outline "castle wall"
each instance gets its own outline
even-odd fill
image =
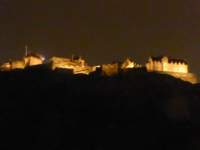
[[[183,63],[175,62],[173,62],[169,63],[169,61],[167,57],[163,57],[160,61],[154,61],[151,59],[149,59],[148,63],[146,65],[147,70],[150,71],[155,71],[162,72],[160,71],[167,72],[175,72],[182,73],[186,73],[190,72],[188,70],[188,65]]]
[[[150,62],[146,63],[146,67],[148,71],[153,71],[153,66],[152,61],[148,61]]]
[[[150,58],[148,63],[146,63],[146,67],[148,71],[163,71],[163,66],[161,62],[157,61],[152,61],[152,58],[151,60]]]
[[[10,62],[7,62],[5,63],[0,66],[0,70],[5,71],[10,71],[11,70],[11,66]]]
[[[55,57],[54,57],[50,59],[52,65],[52,69],[55,70],[57,68],[69,69],[73,69],[73,66],[69,64],[71,63],[68,62],[72,61],[70,59]]]
[[[11,64],[11,69],[24,69],[25,67],[25,62],[23,61],[18,60],[20,61],[12,61]]]
[[[163,66],[161,62],[157,61],[153,62],[153,69],[159,71],[163,71]]]
[[[76,60],[73,60],[73,62],[82,67],[86,66],[85,61],[82,59],[80,58]]]
[[[111,76],[117,74],[118,72],[119,67],[117,63],[113,64],[103,64],[102,67],[102,72],[104,75]]]
[[[149,58],[149,60],[146,64],[147,71],[158,71],[156,72],[172,75],[174,77],[179,78],[185,81],[187,81],[191,83],[197,83],[198,81],[197,76],[191,73],[189,73],[189,68],[187,64],[180,62],[169,62],[169,59],[167,57],[163,57],[161,60],[157,60],[153,61],[152,58]]]
[[[163,66],[162,71],[167,72],[169,71],[171,67],[169,63],[169,59],[167,57],[163,57],[161,61],[162,65]]]
[[[25,57],[24,60],[26,64],[26,65],[31,66],[39,65],[43,64],[43,60],[39,58],[30,56],[31,57]]]
[[[179,63],[165,63],[167,64],[163,64],[163,71],[166,72],[171,72],[184,73],[188,73],[188,65]]]
[[[68,69],[72,69],[74,74],[88,74],[93,71],[94,68],[89,66],[87,66],[85,65],[85,61],[82,59],[73,60],[65,58],[55,57],[54,57],[50,59],[52,65],[52,69],[55,70],[57,68]]]
[[[43,59],[38,58],[38,57],[31,56],[27,56],[23,58],[24,59],[12,61],[5,63],[4,64],[0,66],[0,69],[4,71],[8,71],[14,69],[23,69],[27,66],[32,66],[39,65],[43,64]]]
[[[86,67],[75,67],[73,70],[74,74],[84,74],[89,75],[92,71],[93,73],[93,67],[88,66]]]
[[[134,62],[132,60],[131,62],[128,58],[122,63],[121,68],[122,69],[134,68],[135,66]]]

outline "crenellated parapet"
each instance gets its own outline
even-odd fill
[[[147,71],[152,72],[152,71],[161,73],[168,74],[174,77],[179,78],[185,81],[187,81],[193,83],[197,83],[198,81],[197,76],[194,74],[189,72],[189,66],[187,62],[185,60],[181,59],[175,59],[169,58],[165,56],[160,56],[162,57],[150,57],[147,63],[146,62],[146,67]]]
[[[161,56],[163,57],[150,57],[147,63],[146,62],[146,67],[148,71],[152,71],[165,72],[184,73],[188,73],[189,71],[188,67],[188,63],[185,60],[181,59],[172,59],[165,56]]]

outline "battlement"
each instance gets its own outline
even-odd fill
[[[197,83],[198,81],[197,76],[194,74],[189,72],[189,66],[187,62],[185,60],[181,59],[175,59],[169,58],[165,56],[160,56],[162,57],[150,57],[147,63],[146,64],[147,71],[151,72],[153,71],[161,73],[168,74],[176,78],[179,78],[185,81],[187,81],[193,83]]]
[[[146,67],[148,71],[152,71],[165,72],[184,73],[188,73],[189,71],[188,67],[188,63],[185,60],[181,59],[172,59],[165,56],[161,56],[163,57],[150,57],[147,63],[146,62]]]

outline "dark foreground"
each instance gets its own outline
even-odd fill
[[[0,73],[0,136],[3,138],[0,142],[0,149],[7,149],[12,150],[16,149],[51,150],[112,150],[126,150],[130,149],[143,150],[147,150],[151,149],[158,150],[183,150],[200,149],[200,87],[197,85],[193,85],[174,78],[167,75],[162,75],[137,71],[133,71],[125,73],[112,77],[103,77],[97,74],[87,76],[81,75],[77,76],[73,76],[63,71],[57,71],[53,72],[47,69],[42,68],[30,69],[23,71],[15,71],[8,73]]]

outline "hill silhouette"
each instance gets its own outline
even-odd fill
[[[90,75],[72,75],[70,71],[58,70],[52,71],[42,65],[42,67],[28,68],[24,70],[15,70],[11,72],[0,72],[0,83],[1,99],[0,103],[1,137],[0,147],[8,149],[27,149],[40,150],[67,149],[80,150],[84,149],[105,150],[116,149],[114,150],[129,149],[150,149],[159,150],[163,149],[168,150],[200,149],[200,135],[199,130],[200,126],[200,85],[194,85],[172,77],[168,75],[138,71],[139,70],[123,72],[117,75],[110,77],[101,76],[98,72]]]

